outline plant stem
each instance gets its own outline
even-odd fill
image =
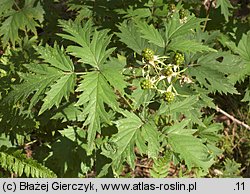
[[[221,113],[226,116],[234,122],[244,127],[249,130],[250,130],[250,126],[243,122],[237,119],[233,116],[221,109],[217,106],[216,107],[216,111]]]
[[[75,72],[76,75],[86,75],[86,72]]]
[[[212,4],[213,1],[210,1],[210,4],[208,8],[206,18],[202,32],[203,31],[204,32],[206,28],[208,20],[209,20],[210,12]]]
[[[21,9],[15,0],[14,3],[14,4],[18,10],[19,12]]]
[[[131,109],[131,111],[132,109],[134,113],[135,109],[134,108],[126,98],[127,97],[123,96],[122,95],[119,91],[120,96],[126,103]],[[126,95],[126,94],[125,93],[125,95]]]

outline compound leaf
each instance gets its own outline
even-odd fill
[[[122,9],[121,10],[117,10],[119,14],[127,14],[123,17],[126,18],[144,18],[149,17],[151,16],[151,12],[149,8],[139,8],[133,9],[133,8],[131,5],[126,11]]]
[[[209,91],[214,92],[218,91],[220,93],[229,93],[233,94],[234,93],[238,93],[237,91],[227,78],[225,76],[223,73],[219,72],[212,68],[208,66],[202,66],[194,68],[190,71],[190,75],[195,76],[196,76],[197,81],[203,86],[205,86]]]

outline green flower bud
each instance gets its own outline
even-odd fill
[[[152,81],[148,79],[143,80],[140,84],[141,88],[144,89],[149,89],[153,88],[154,85]]]
[[[142,52],[142,57],[147,61],[152,61],[154,58],[154,51],[148,48],[145,48]]]
[[[174,64],[179,65],[183,64],[184,62],[184,55],[180,53],[176,53],[174,56],[174,60],[173,58],[174,62],[173,60]]]
[[[164,93],[164,100],[168,102],[169,103],[173,102],[175,98],[174,94],[172,92],[168,91]]]

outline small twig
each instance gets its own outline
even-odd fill
[[[216,107],[216,111],[221,113],[226,116],[234,122],[244,127],[249,130],[250,130],[250,126],[243,122],[237,119],[223,110],[221,109],[217,106]]]
[[[243,142],[241,141],[245,138],[240,138],[237,142],[233,147],[232,150],[233,150],[237,147],[241,145],[239,144]]]
[[[235,122],[232,128],[232,142],[234,142],[236,132],[235,132],[237,128],[237,124]]]
[[[33,141],[26,143],[25,146],[27,146],[35,143],[39,140],[33,140]]]

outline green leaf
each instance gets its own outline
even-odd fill
[[[225,168],[226,169],[224,169],[222,177],[225,178],[243,178],[240,176],[241,172],[241,164],[236,162],[237,161],[232,160],[228,158],[227,157],[224,163],[223,161]]]
[[[192,107],[196,102],[197,104],[198,98],[199,100],[198,96],[190,96],[181,101],[177,101],[169,105],[165,104],[167,103],[162,104],[160,108],[159,107],[158,115],[164,114],[168,113],[168,112],[172,114],[177,112],[181,112],[182,113],[194,108]]]
[[[111,163],[107,164],[105,164],[102,168],[100,172],[97,176],[96,178],[100,178],[106,175],[107,173],[108,175],[108,171],[111,165]]]
[[[63,47],[61,47],[61,50],[57,44],[54,44],[54,47],[49,47],[51,46],[47,45],[44,47],[40,46],[35,48],[40,55],[40,58],[44,59],[44,61],[59,69],[63,71],[68,71],[72,72],[74,71],[74,67],[73,63],[70,59],[69,56],[65,55],[65,53]]]
[[[207,147],[203,144],[201,142],[199,139],[189,135],[173,134],[169,134],[168,139],[171,146],[174,152],[179,153],[181,158],[184,159],[185,162],[189,169],[191,169],[194,167],[201,168],[205,171],[209,170],[208,169],[213,163],[209,156]]]
[[[168,46],[168,48],[169,50],[185,52],[193,53],[207,51],[211,51],[216,52],[216,50],[211,48],[206,45],[204,45],[201,43],[197,42],[193,40],[187,40],[182,38],[178,39],[173,39]]]
[[[170,111],[171,113],[183,111],[190,110],[190,107],[195,104],[198,100],[198,96],[190,96],[188,97],[182,101],[174,103],[170,105]]]
[[[87,18],[91,18],[93,15],[93,13],[90,6],[86,5],[84,5],[74,4],[73,2],[71,3],[67,3],[68,7],[69,7],[68,10],[71,11],[76,11],[77,13],[75,20],[75,22],[79,23],[85,19]]]
[[[208,126],[204,127],[200,127],[198,131],[198,136],[205,140],[207,142],[209,142],[213,144],[219,141],[221,137],[222,136],[218,134],[219,130],[223,129],[223,128],[222,124],[218,123],[213,123]]]
[[[128,84],[124,81],[125,79],[125,78],[123,74],[123,70],[126,64],[126,58],[121,56],[117,59],[115,58],[111,58],[111,60],[106,62],[106,64],[102,66],[100,70],[104,76],[110,84],[112,86],[116,89],[122,94],[124,94],[124,89],[127,85]]]
[[[238,93],[237,91],[227,78],[221,73],[215,70],[210,67],[206,66],[199,66],[201,67],[192,68],[192,70],[190,70],[190,74],[191,76],[195,76],[197,80],[201,85],[206,87],[209,91],[213,92],[226,93],[224,94],[229,93],[233,94],[234,93]]]
[[[19,40],[18,31],[21,30],[26,31],[30,31],[36,35],[37,35],[37,31],[36,29],[43,20],[43,17],[44,11],[41,5],[38,2],[35,7],[35,1],[30,2],[26,0],[24,6],[19,10],[18,11],[12,10],[8,13],[8,17],[2,24],[0,28],[0,36],[2,36],[3,46],[5,47],[10,40],[13,45]]]
[[[220,93],[229,93],[233,94],[233,93],[237,94],[238,93],[236,89],[233,84],[229,81],[228,75],[230,71],[230,67],[229,65],[229,70],[227,73],[227,65],[222,62],[218,62],[217,59],[220,56],[224,57],[222,56],[220,52],[218,57],[217,55],[216,57],[217,53],[210,53],[208,54],[203,56],[198,59],[197,66],[191,67],[188,70],[191,76],[195,76],[197,81],[203,86],[208,89],[209,92],[216,92],[216,91]]]
[[[100,125],[102,121],[107,122],[105,123],[110,123],[109,119],[109,115],[107,113],[105,109],[104,103],[115,110],[119,109],[114,92],[103,75],[103,74],[98,71],[94,71],[86,73],[86,75],[82,76],[83,80],[77,89],[78,92],[82,92],[79,97],[79,100],[75,106],[84,105],[84,111],[83,113],[87,118],[84,123],[84,126],[88,126],[88,138],[87,136],[89,150],[88,151],[90,154],[94,147],[94,142],[97,131],[101,133]]]
[[[127,111],[123,111],[122,114],[126,117],[115,122],[115,123],[118,129],[118,133],[114,135],[111,139],[111,141],[115,143],[118,147],[115,157],[113,160],[117,160],[120,157],[126,157],[127,159],[128,160],[135,159],[133,154],[130,151],[132,147],[133,150],[137,134],[142,126],[144,124],[143,123],[140,118],[133,113]],[[133,162],[129,162],[133,164],[132,168],[134,165],[134,160]]]
[[[138,109],[141,105],[145,105],[149,104],[149,103],[153,98],[155,95],[155,91],[153,90],[146,90],[140,89],[142,88],[138,85],[136,90],[132,93],[133,105],[134,109]]]
[[[148,152],[148,147],[147,147],[145,139],[143,135],[137,135],[137,137],[135,141],[137,147],[141,155],[149,153]]]
[[[220,42],[224,47],[228,47],[230,49],[234,51],[236,50],[236,46],[235,42],[230,39],[229,35],[228,35],[221,33],[220,32],[218,39]]]
[[[12,148],[8,148],[4,146],[0,146],[0,166],[6,170],[16,174],[20,177],[25,173],[26,177],[41,178],[55,178],[56,174],[46,167],[34,160],[30,158],[27,158],[25,154],[24,153],[23,155],[21,150],[16,150]]]
[[[239,73],[244,75],[240,77],[244,77],[250,75],[250,50],[249,46],[250,42],[250,32],[246,33],[248,34],[243,34],[241,39],[236,50],[236,51],[240,56],[243,59],[244,65],[242,69],[243,70],[237,71],[238,75]]]
[[[140,18],[145,18],[151,16],[151,12],[149,8],[139,8],[133,9],[132,5],[129,9],[127,9],[125,13],[127,14],[123,17],[126,18],[137,18],[135,17]]]
[[[235,52],[240,55],[239,56],[240,60],[236,61],[231,59],[228,60],[229,63],[234,65],[235,69],[233,68],[230,69],[235,72],[232,72],[230,76],[229,74],[229,79],[232,80],[233,83],[235,83],[238,81],[243,81],[246,77],[250,75],[250,48],[249,44],[250,38],[250,32],[246,33],[248,34],[243,34],[241,39],[237,47],[232,49]]]
[[[137,22],[136,26],[139,28],[143,38],[147,39],[149,42],[163,48],[165,47],[165,42],[159,31],[156,29],[155,28],[152,24],[150,25],[149,26],[146,22],[142,22],[141,21]]]
[[[232,83],[236,83],[236,81],[244,80],[245,76],[249,74],[250,76],[250,61],[247,65],[247,61],[241,60],[243,59],[239,56],[232,54],[229,52],[222,52],[220,57],[223,57],[223,60],[220,65],[220,63],[214,64],[214,68],[215,66],[219,71],[228,75],[229,80],[232,80]],[[248,69],[246,68],[249,67]]]
[[[166,113],[172,115],[176,113],[179,114],[185,115],[186,118],[190,119],[190,121],[204,127],[204,125],[201,119],[202,114],[200,110],[204,105],[202,104],[201,108],[198,103],[199,102],[201,101],[200,96],[198,95],[187,96],[183,101],[183,99],[177,100],[176,101],[169,105],[166,103],[162,104],[157,114],[159,115],[166,114]],[[192,133],[192,131],[189,132]]]
[[[248,102],[249,107],[250,105],[250,88],[248,88],[248,90],[247,88],[243,99],[241,100],[244,102]]]
[[[115,49],[115,48],[110,49],[106,50],[111,38],[112,37],[107,35],[108,31],[106,30],[104,30],[100,32],[96,31],[95,32],[92,38],[92,40],[86,47],[70,46],[67,49],[72,55],[77,57],[81,59],[78,61],[89,64],[95,67],[98,67],[103,64],[110,55]]]
[[[153,178],[166,178],[168,174],[170,169],[168,168],[170,168],[171,156],[172,154],[169,152],[168,152],[164,154],[165,155],[154,160],[153,166],[151,170],[150,168],[150,176]]]
[[[75,141],[79,139],[79,137],[83,137],[84,139],[85,135],[85,131],[78,127],[67,126],[69,127],[65,128],[64,129],[59,131],[63,136],[71,140],[71,141]],[[79,142],[80,145],[83,142]]]
[[[125,158],[128,163],[130,164],[131,168],[135,168],[135,159],[134,148],[135,144],[139,146],[139,150],[146,154],[151,158],[157,159],[160,147],[159,134],[157,128],[153,122],[151,122],[144,124],[138,116],[133,113],[126,111],[121,112],[126,117],[114,122],[118,129],[118,133],[111,138],[111,142],[117,144],[118,148],[115,154],[112,159],[114,163],[121,158]],[[145,145],[147,141],[147,146]]]
[[[46,88],[50,86],[56,80],[60,78],[63,74],[55,68],[53,67],[49,67],[48,65],[44,64],[29,64],[25,66],[25,67],[32,72],[36,73],[37,74],[27,73],[19,73],[21,78],[24,80],[21,84],[13,86],[13,89],[4,100],[4,103],[14,104],[19,101],[23,101],[28,99],[27,98],[34,92],[35,92],[33,96],[30,101],[29,109],[31,109],[39,100],[40,95],[44,93]]]
[[[12,7],[15,1],[16,0],[1,0],[0,3],[0,16],[4,13],[9,11]]]
[[[179,14],[177,13],[175,13],[171,19],[170,19],[168,23],[165,23],[165,28],[166,32],[165,36],[168,41],[168,42],[172,39],[182,36],[187,35],[187,34],[192,32],[192,29],[194,29],[199,26],[203,19],[199,19],[194,16],[190,16],[188,17],[186,22],[184,23],[180,23]]]
[[[92,34],[91,25],[88,21],[83,27],[82,27],[76,24],[73,24],[70,20],[69,22],[61,21],[60,20],[60,25],[63,29],[66,32],[70,34],[71,35],[59,34],[59,35],[64,38],[75,42],[81,46],[68,46],[67,51],[71,53],[74,56],[80,58],[79,61],[80,62],[92,65],[94,67],[99,68],[107,59],[110,55],[115,49],[116,48],[113,48],[107,49],[107,47],[110,42],[112,36],[108,34],[108,30],[103,30],[99,31],[95,30]]]
[[[166,128],[166,133],[169,134],[176,134],[187,135],[191,135],[195,133],[196,131],[196,130],[184,128],[190,123],[191,119],[185,119],[178,123],[176,123],[172,126]]]
[[[75,74],[66,74],[58,80],[57,81],[54,85],[52,85],[50,90],[46,93],[46,97],[43,100],[44,102],[39,112],[39,114],[42,114],[44,111],[50,109],[54,104],[58,108],[61,101],[63,97],[68,101],[69,97],[69,94],[74,91],[75,79],[76,79]]]
[[[146,48],[147,46],[146,40],[142,38],[141,39],[141,34],[140,34],[135,26],[132,22],[127,22],[125,21],[118,26],[118,27],[121,32],[122,33],[117,33],[117,35],[120,39],[120,41],[124,43],[131,49],[139,54],[141,54],[142,50]]]
[[[58,35],[73,42],[74,42],[83,47],[87,46],[88,43],[89,45],[91,35],[93,30],[92,24],[91,20],[89,20],[82,25],[84,26],[79,25],[79,24],[74,22],[70,20],[69,21],[59,20],[59,26],[62,27],[64,32],[67,32],[67,34],[63,34],[59,33]]]
[[[12,145],[10,138],[10,136],[9,135],[1,134],[0,135],[0,148],[2,146],[11,147]]]
[[[198,124],[200,126],[206,127],[205,126],[202,121],[201,119],[202,115],[201,110],[200,112],[200,108],[192,108],[194,109],[189,109],[191,110],[187,111],[184,113],[187,118],[191,119],[192,122]]]
[[[51,144],[51,146],[50,150],[51,150],[50,156],[46,158],[46,165],[49,166],[53,167],[54,171],[58,174],[59,177],[77,177],[82,176],[82,174],[91,169],[88,168],[91,166],[89,159],[90,158],[86,155],[86,151],[78,144],[80,144],[70,140],[71,139],[61,136],[59,136],[55,142]],[[80,129],[76,130],[79,131]],[[80,143],[82,144],[83,142]]]
[[[221,8],[221,12],[224,16],[226,20],[227,21],[228,21],[228,17],[232,14],[229,12],[229,8],[233,8],[233,7],[230,2],[229,0],[217,0],[216,3],[216,8],[220,7]]]
[[[247,34],[243,34],[241,40],[240,40],[237,48],[236,51],[243,59],[247,61],[247,62],[250,67],[250,44],[249,46],[250,38],[250,30]]]
[[[147,123],[143,125],[142,130],[142,134],[144,135],[145,139],[148,143],[148,152],[147,154],[149,158],[157,159],[160,148],[159,133],[157,129],[157,125],[156,127],[155,124],[151,122],[152,123]]]
[[[82,114],[82,109],[79,107],[75,106],[75,104],[73,103],[69,105],[62,109],[58,112],[52,117],[51,118],[51,119],[55,119],[55,120],[60,119],[63,121],[61,122],[75,121],[79,121],[77,122],[83,121],[85,120],[84,116]]]

